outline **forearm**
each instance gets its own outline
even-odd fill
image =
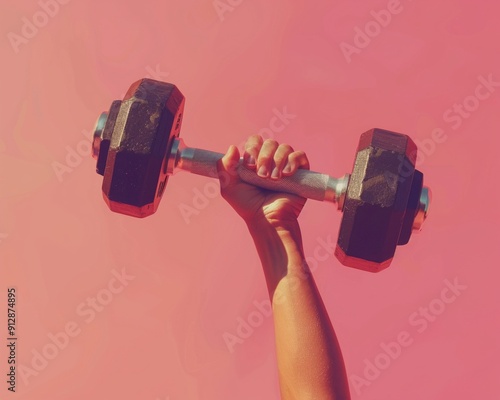
[[[300,230],[297,223],[289,223],[284,226],[274,226],[264,223],[248,224],[262,263],[270,296],[272,301],[280,384],[283,399],[349,399],[348,388],[344,365],[339,345],[329,318],[313,278],[305,261],[302,247]]]

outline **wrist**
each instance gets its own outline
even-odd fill
[[[256,220],[247,222],[248,229],[253,239],[262,262],[262,263],[270,291],[272,293],[277,284],[284,276],[295,273],[301,269],[304,263],[304,256],[300,228],[297,220],[291,221],[271,221],[267,220]]]
[[[252,236],[257,247],[262,246],[264,242],[270,245],[273,243],[284,249],[286,253],[292,252],[302,254],[302,241],[300,227],[297,219],[287,220],[282,219],[278,220],[260,219],[250,221],[247,221],[247,226],[251,235]]]

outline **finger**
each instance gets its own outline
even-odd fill
[[[271,174],[271,179],[278,179],[282,176],[282,172],[288,160],[289,155],[294,152],[293,148],[287,144],[280,144],[276,151],[274,155],[274,162],[275,166]]]
[[[256,161],[263,143],[263,138],[259,135],[251,135],[247,140],[244,147],[244,153],[243,155],[244,165],[249,168],[254,169],[256,168]]]
[[[310,169],[309,162],[306,155],[303,151],[297,151],[290,154],[288,158],[288,162],[283,170],[283,175],[288,176],[294,174],[298,168],[306,169]]]
[[[270,174],[274,166],[274,155],[279,145],[276,140],[268,139],[263,143],[257,158],[257,173],[259,176],[267,178]]]
[[[232,184],[239,182],[240,179],[238,174],[237,169],[239,162],[240,157],[238,148],[232,144],[226,153],[217,163],[217,168],[218,176],[222,190]]]

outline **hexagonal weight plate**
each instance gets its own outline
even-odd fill
[[[166,173],[167,154],[169,154],[174,138],[179,137],[185,98],[175,85],[148,79],[142,79],[131,85],[122,102],[114,120],[109,121],[109,114],[107,125],[113,126],[112,136],[107,154],[102,187],[104,198],[109,207],[113,211],[141,218],[152,214],[156,211],[164,191],[168,177]]]
[[[350,178],[345,200],[342,219],[335,254],[342,264],[348,266],[373,272],[377,272],[388,267],[392,259],[400,236],[413,179],[416,153],[416,144],[406,135],[379,129],[373,129],[361,135],[352,173]]]

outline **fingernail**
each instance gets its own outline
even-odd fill
[[[279,177],[279,170],[276,168],[274,168],[271,175],[271,178],[276,179],[280,178]]]
[[[268,175],[268,171],[266,166],[264,165],[262,165],[259,169],[257,173],[259,176],[263,177],[267,177]]]
[[[288,163],[283,170],[284,173],[290,173],[292,169],[290,164]]]

